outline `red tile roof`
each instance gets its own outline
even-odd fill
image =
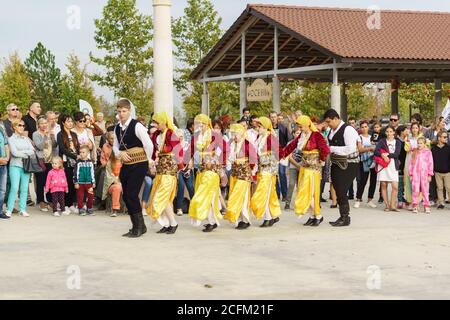
[[[450,13],[436,12],[389,11],[381,11],[381,29],[369,29],[366,24],[370,15],[367,10],[357,9],[328,8],[295,6],[263,5],[251,4],[247,9],[251,13],[269,20],[307,39],[337,56],[346,58],[383,59],[406,60],[431,60],[450,61]]]

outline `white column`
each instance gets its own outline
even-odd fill
[[[442,80],[440,79],[435,79],[435,110],[434,112],[435,118],[437,121],[442,114],[443,109],[442,104]]]
[[[280,86],[280,82],[278,78],[279,77],[274,77],[272,80],[273,101],[273,110],[280,114],[281,110],[281,100],[280,93],[281,91]]]
[[[154,111],[157,112],[165,111],[172,119],[173,115],[173,68],[172,45],[171,20],[171,0],[153,0],[154,32],[154,42],[153,46],[154,54],[154,66],[153,77],[154,81],[153,85],[154,95]]]
[[[243,114],[243,110],[247,105],[247,85],[245,80],[241,80],[240,83],[240,115],[242,118]]]
[[[241,39],[241,71],[240,92],[240,116],[243,116],[243,109],[246,108],[247,104],[247,87],[246,82],[244,76],[245,72],[246,58],[246,36],[245,32],[242,32]]]
[[[274,76],[272,80],[273,102],[273,110],[280,114],[281,110],[281,99],[280,94],[281,90],[280,86],[280,82],[277,75],[278,68],[279,62],[278,58],[279,42],[279,34],[278,29],[276,26],[274,29]]]
[[[209,100],[208,83],[206,82],[203,83],[203,87],[202,102],[201,113],[205,114],[209,116]]]
[[[335,66],[333,69],[333,82],[331,90],[331,107],[336,110],[340,115],[341,112],[341,96],[339,83],[338,78],[338,70]]]

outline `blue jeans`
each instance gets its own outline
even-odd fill
[[[401,202],[405,202],[404,195],[404,177],[403,175],[399,175],[398,192],[398,199],[397,199],[399,203]]]
[[[276,189],[277,195],[280,200],[280,192],[281,190],[281,194],[285,199],[287,197],[288,187],[287,182],[286,169],[287,167],[280,164],[279,165],[279,176],[277,180]]]
[[[144,184],[145,182],[145,184],[142,196],[142,201],[146,203],[148,203],[150,197],[151,189],[153,184],[153,180],[151,177],[147,176],[145,176]]]
[[[2,165],[1,167],[0,165],[0,212],[2,211],[4,202],[5,200],[7,185],[8,176],[7,173],[7,167],[6,165]]]
[[[14,206],[19,189],[20,187],[19,202],[19,212],[26,212],[26,207],[28,194],[28,190],[30,178],[30,173],[26,173],[23,168],[14,166],[9,167],[9,176],[11,181],[11,185],[9,194],[8,199],[8,211],[12,213]]]
[[[186,185],[189,195],[190,199],[192,199],[194,195],[194,174],[192,170],[191,169],[189,177],[186,178],[182,172],[179,172],[178,177],[178,186],[176,198],[176,209],[182,209],[182,207],[184,196],[184,186]]]

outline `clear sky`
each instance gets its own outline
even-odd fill
[[[108,2],[105,0],[0,0],[1,7],[0,12],[0,57],[5,57],[17,50],[22,59],[26,58],[29,52],[40,41],[56,55],[56,62],[64,72],[67,55],[72,52],[80,57],[81,61],[85,63],[89,62],[89,51],[95,51],[94,33],[95,29],[94,18],[101,18],[103,6]],[[450,12],[450,0],[444,0],[295,0],[257,0],[249,2],[237,0],[213,0],[214,5],[223,19],[223,29],[228,28],[244,10],[247,3],[287,4],[313,6],[367,8],[373,5],[377,5],[382,9],[396,9],[438,11],[445,11]],[[67,11],[69,7],[75,5],[80,9],[80,29],[68,29],[67,24],[69,15]],[[173,15],[177,17],[183,14],[183,10],[188,0],[173,0]],[[137,0],[138,9],[147,14],[152,14],[152,0]],[[96,87],[97,93],[104,95],[107,99],[112,100],[113,96],[107,89]],[[95,65],[90,64],[89,71],[96,71]]]

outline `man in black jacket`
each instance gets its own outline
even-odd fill
[[[439,131],[437,137],[437,144],[432,146],[432,150],[434,165],[434,173],[437,187],[438,209],[445,209],[445,205],[444,186],[447,193],[450,191],[450,146],[447,144],[448,140],[448,133],[445,131]]]
[[[275,134],[278,138],[280,146],[284,148],[288,144],[289,140],[289,135],[287,127],[286,127],[278,121],[278,113],[273,110],[270,114],[270,118]],[[282,199],[280,198],[280,192],[283,200],[285,201],[287,194],[288,189],[286,171],[287,165],[280,163],[279,166],[279,179],[277,179],[277,183],[276,187],[278,198]]]

